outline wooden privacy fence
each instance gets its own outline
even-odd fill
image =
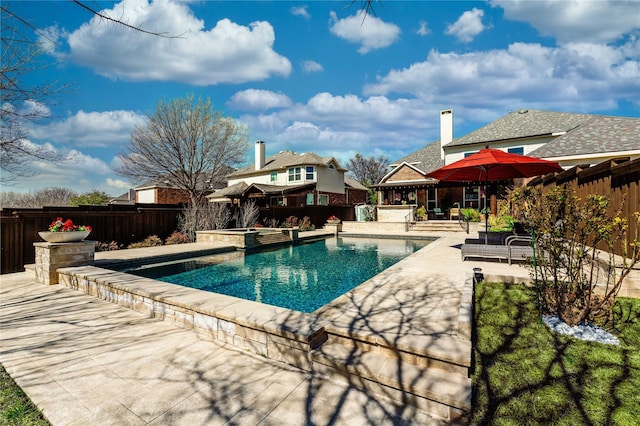
[[[178,218],[183,208],[176,206],[152,206],[111,205],[107,206],[49,207],[38,209],[12,209],[2,210],[1,223],[1,274],[24,271],[24,264],[32,264],[35,260],[35,251],[32,243],[42,241],[37,232],[46,230],[52,221],[59,217],[66,219],[70,218],[76,225],[89,225],[94,229],[88,239],[108,243],[114,241],[125,247],[131,243],[140,241],[151,235],[156,235],[163,240],[178,228]],[[273,207],[260,209],[260,220],[275,219],[281,226],[289,216],[294,216],[301,220],[307,215],[316,227],[321,227],[332,214],[344,220],[354,220],[354,208],[350,206],[302,206],[300,207]],[[235,226],[233,222],[229,226]]]
[[[47,207],[40,209],[15,209],[3,210],[0,218],[1,228],[1,274],[24,271],[24,265],[33,263],[35,257],[34,242],[42,241],[38,234],[39,231],[47,230],[49,224],[57,218],[70,219],[77,225],[90,225],[93,229],[89,239],[102,242],[115,241],[126,246],[131,243],[140,241],[153,234],[165,240],[178,227],[178,217],[182,209],[176,206],[145,207],[125,205],[57,207]]]
[[[589,194],[607,195],[610,200],[609,210],[612,215],[621,207],[621,217],[626,218],[629,225],[628,236],[632,238],[637,232],[637,223],[633,213],[640,211],[640,158],[631,161],[627,157],[605,161],[592,167],[587,166],[577,166],[556,175],[551,175],[531,181],[529,185],[543,185],[543,189],[548,189],[555,185],[567,185],[575,190],[578,197],[585,200]],[[618,256],[622,254],[621,246],[615,251]]]

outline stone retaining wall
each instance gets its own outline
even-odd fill
[[[60,284],[65,286],[162,320],[170,321],[182,327],[193,329],[202,337],[220,341],[251,352],[310,371],[309,352],[326,341],[326,333],[315,316],[233,297],[180,286],[91,266],[58,269]]]

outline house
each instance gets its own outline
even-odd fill
[[[446,184],[425,178],[427,173],[444,165],[453,163],[486,147],[496,148],[512,153],[532,156],[558,162],[565,169],[578,165],[594,165],[613,158],[627,157],[631,159],[640,158],[640,119],[586,114],[521,109],[512,112],[460,138],[453,139],[453,110],[445,110],[440,113],[441,136],[439,141],[434,142],[392,164],[392,170],[377,184],[379,204],[386,206],[425,206],[432,217],[447,217],[447,211],[454,207],[465,207],[478,208],[484,205],[483,183],[477,182],[462,187],[458,184]],[[395,213],[381,217],[406,217],[408,207],[382,207]]]
[[[239,205],[248,200],[254,200],[259,207],[280,206],[308,206],[317,205],[324,206],[339,205],[343,206],[361,204],[366,201],[367,189],[352,179],[345,177],[346,169],[342,168],[336,159],[332,157],[324,158],[310,152],[298,154],[292,151],[283,151],[266,158],[266,143],[258,140],[255,144],[255,163],[227,175],[227,187],[208,196],[211,202],[229,202]]]
[[[192,201],[187,191],[171,183],[170,176],[149,181],[137,187],[133,188],[135,203],[142,204],[187,204]],[[226,182],[221,178],[212,178],[210,174],[207,174],[197,181],[197,189],[207,195],[226,187]],[[234,170],[232,167],[223,167],[219,172],[214,174],[214,176],[222,176]]]

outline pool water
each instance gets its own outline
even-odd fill
[[[146,267],[127,272],[187,287],[228,295],[303,312],[310,313],[323,306],[428,244],[432,240],[404,239],[377,239],[344,237],[329,239],[271,250],[262,251],[245,255],[239,251],[233,254],[217,255],[194,259],[151,268]]]

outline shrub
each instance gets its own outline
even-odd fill
[[[610,207],[608,197],[591,193],[585,200],[578,199],[573,189],[564,185],[554,187],[543,195],[539,188],[525,187],[515,189],[511,196],[517,217],[534,236],[535,250],[535,260],[529,265],[539,292],[540,307],[542,312],[557,316],[571,327],[583,321],[592,322],[609,319],[623,280],[640,258],[640,246],[637,233],[630,243],[627,237],[627,221],[620,217],[621,206]],[[616,262],[614,249],[619,243],[623,249],[622,263]],[[640,228],[640,213],[635,212],[635,218]]]
[[[300,227],[300,231],[308,231],[313,230],[316,228],[315,227],[311,222],[310,218],[307,216],[305,216],[299,226]]]
[[[480,212],[472,208],[462,208],[460,211],[463,216],[463,220],[467,222],[480,222],[481,217]]]
[[[287,217],[284,224],[282,225],[286,228],[292,228],[298,226],[299,219],[297,217],[293,216],[288,216],[290,217]]]
[[[146,238],[142,241],[134,243],[129,244],[127,247],[128,249],[137,248],[151,247],[158,246],[162,246],[163,244],[162,240],[156,235],[151,235]]]
[[[269,228],[277,228],[279,227],[279,223],[277,219],[273,218],[269,218],[264,220],[264,225]]]
[[[497,216],[489,218],[489,225],[490,231],[495,232],[507,232],[513,230],[514,220],[513,216],[507,215],[497,215]]]
[[[420,219],[423,219],[427,217],[427,211],[425,207],[423,206],[421,206],[417,208],[415,212],[416,217]]]
[[[116,242],[117,241],[105,242],[100,242],[96,241],[95,244],[95,251],[98,252],[112,251],[119,250],[123,247],[123,245]]]
[[[174,231],[170,236],[165,239],[165,245],[182,244],[187,243],[189,242],[189,238],[187,234],[179,232],[180,231]]]

